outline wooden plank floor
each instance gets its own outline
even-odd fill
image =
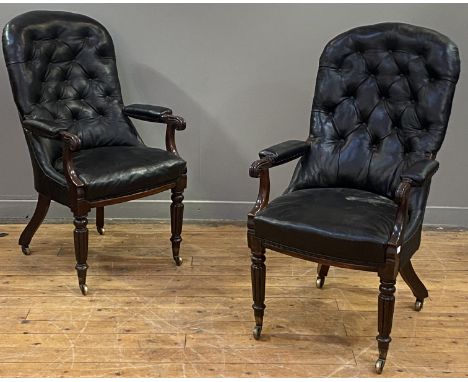
[[[323,290],[315,289],[315,264],[267,251],[267,305],[262,341],[252,339],[253,315],[251,309],[250,260],[243,226],[185,224],[181,252],[185,263],[179,268],[173,264],[170,249],[168,224],[109,224],[103,237],[91,229],[88,278],[89,296],[80,295],[74,268],[72,225],[44,224],[32,242],[32,256],[22,256],[16,242],[24,225],[5,225],[0,228],[10,234],[0,239],[0,377],[216,377],[353,377],[375,376],[373,366],[377,355],[376,334],[376,309],[378,280],[376,274],[332,268]],[[412,311],[414,299],[404,281],[398,281],[396,310],[389,357],[382,377],[423,377],[468,377],[468,232],[425,231],[421,248],[414,259],[414,266],[429,290],[430,296],[421,312]]]

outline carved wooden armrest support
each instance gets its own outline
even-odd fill
[[[60,139],[64,142],[66,147],[72,152],[79,151],[79,150],[81,146],[81,142],[80,138],[76,135],[67,131],[60,131],[59,135]]]
[[[250,176],[256,178],[260,178],[259,190],[258,194],[257,199],[254,206],[251,210],[248,215],[248,228],[253,230],[253,220],[256,214],[266,207],[269,201],[270,187],[269,169],[271,166],[271,161],[267,158],[263,158],[253,162],[249,170]]]
[[[186,129],[186,123],[183,118],[179,116],[169,115],[165,115],[164,120],[167,125],[166,132],[165,140],[166,146],[166,150],[180,157],[180,155],[177,150],[175,139],[175,131],[178,130],[180,131]]]
[[[249,173],[250,177],[257,178],[261,177],[261,175],[262,171],[267,170],[272,167],[273,163],[270,157],[264,157],[252,163],[249,169]]]
[[[173,114],[169,114],[162,116],[162,118],[161,118],[168,126],[180,131],[185,130],[186,126],[186,123],[184,119],[180,116],[172,115]]]
[[[64,173],[70,188],[83,188],[84,184],[77,174],[74,164],[73,159],[73,153],[79,150],[81,146],[81,142],[78,136],[67,131],[61,131],[59,135],[61,139],[64,143],[63,150],[63,163]],[[76,193],[76,190],[70,190],[75,193]]]
[[[404,236],[405,226],[408,213],[408,205],[409,193],[411,188],[411,184],[409,180],[403,180],[400,184],[396,192],[395,196],[395,200],[398,205],[398,207],[393,230],[390,238],[388,242],[388,247],[389,245],[391,251],[396,252],[393,254],[397,255],[400,253],[403,242]]]

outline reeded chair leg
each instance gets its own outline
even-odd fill
[[[426,288],[422,282],[417,275],[410,261],[400,268],[399,272],[403,279],[410,288],[413,294],[416,298],[414,309],[419,312],[423,307],[424,301],[428,296],[428,292]]]
[[[38,197],[38,201],[33,215],[31,219],[21,234],[18,242],[21,246],[22,252],[26,255],[30,255],[31,251],[30,250],[29,245],[34,235],[39,227],[43,221],[48,211],[50,205],[51,199],[39,193]]]
[[[317,269],[317,273],[316,286],[318,289],[322,289],[324,285],[325,279],[328,274],[328,272],[330,267],[322,264],[318,264]]]
[[[265,263],[265,249],[260,240],[255,238],[250,238],[251,254],[251,275],[252,285],[253,303],[252,307],[254,312],[255,321],[256,325],[253,331],[253,335],[256,340],[260,339],[263,323],[263,319],[265,307],[266,307],[264,303],[265,297],[266,268]]]
[[[183,261],[179,254],[180,250],[180,246],[182,239],[181,235],[183,222],[183,216],[184,206],[183,201],[184,197],[183,192],[184,188],[179,186],[180,187],[176,187],[172,189],[171,199],[172,201],[170,208],[171,218],[171,235],[172,251],[174,260],[177,266],[181,265]]]
[[[396,280],[394,279],[383,279],[381,276],[379,289],[380,293],[378,299],[378,330],[379,334],[376,338],[378,342],[379,357],[375,364],[376,372],[380,375],[382,373],[385,363],[391,339],[390,335],[392,327],[393,317],[394,312],[395,298],[394,294],[396,290],[395,286]]]
[[[86,277],[88,266],[87,262],[88,250],[88,232],[87,225],[88,221],[86,215],[82,216],[75,216],[74,221],[75,228],[74,231],[74,240],[76,263],[75,269],[77,270],[77,273],[79,284],[80,289],[83,295],[87,295],[88,289],[86,283]]]
[[[100,235],[104,235],[105,231],[104,226],[104,207],[97,207],[96,210],[96,227],[97,231]]]

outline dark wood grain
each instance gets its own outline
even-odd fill
[[[400,267],[399,273],[403,279],[410,288],[412,292],[416,299],[423,303],[428,296],[428,292],[426,288],[422,282],[417,275],[412,265],[411,261],[408,261],[404,266]]]
[[[34,235],[40,226],[44,219],[48,211],[50,205],[51,199],[46,196],[42,194],[39,194],[37,203],[35,211],[31,219],[23,231],[20,237],[18,242],[21,247],[24,254],[29,256],[30,252],[29,245]]]
[[[104,228],[104,207],[97,207],[96,210],[96,227],[99,234],[103,235],[105,231]]]
[[[183,222],[183,216],[184,206],[183,201],[184,197],[183,192],[186,187],[186,177],[181,177],[176,185],[172,190],[171,198],[172,202],[170,207],[171,221],[171,236],[170,240],[172,244],[173,259],[179,267],[182,263],[182,259],[179,255],[182,239],[181,235]]]
[[[88,266],[87,262],[88,252],[88,232],[87,225],[88,221],[86,216],[75,216],[74,221],[74,244],[75,250],[76,264],[75,268],[78,276],[79,286],[81,290],[83,295],[87,294],[86,278]]]
[[[255,339],[259,340],[263,324],[264,311],[266,306],[264,305],[265,297],[266,269],[265,262],[265,249],[260,239],[253,237],[251,237],[249,241],[251,252],[251,273],[252,287],[253,303],[252,307],[254,312],[255,322],[256,323],[253,334]]]

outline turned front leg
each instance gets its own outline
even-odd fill
[[[76,263],[75,270],[76,268],[79,284],[80,289],[83,295],[87,295],[88,289],[86,283],[86,278],[88,266],[87,262],[88,250],[88,231],[87,226],[88,220],[86,215],[84,216],[75,216],[74,221],[74,240]]]
[[[391,332],[394,312],[395,298],[394,294],[396,290],[395,285],[397,280],[393,279],[385,279],[381,278],[380,282],[378,302],[378,331],[379,333],[376,338],[378,342],[379,357],[376,363],[376,370],[379,375],[383,370],[389,347],[391,340],[390,334]]]
[[[180,246],[182,239],[181,235],[183,222],[183,216],[184,206],[183,202],[184,198],[183,192],[184,188],[177,185],[172,191],[171,197],[172,203],[170,207],[171,217],[171,238],[173,257],[176,265],[180,266],[182,263],[182,259],[179,255],[180,250]]]
[[[251,273],[252,287],[253,303],[252,307],[254,312],[255,321],[256,325],[253,332],[254,338],[258,340],[261,334],[263,323],[263,319],[265,307],[266,307],[264,303],[265,297],[266,269],[265,262],[265,249],[260,240],[253,238],[250,240],[251,252]]]

